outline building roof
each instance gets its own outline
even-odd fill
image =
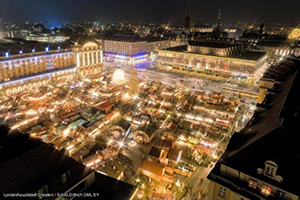
[[[152,147],[149,153],[149,155],[150,155],[156,158],[160,158],[161,153],[161,149],[157,147],[153,146]]]
[[[240,39],[253,39],[261,41],[274,42],[285,42],[283,41],[287,40],[287,35],[279,34],[270,34],[264,33],[266,34],[260,34],[256,32],[252,32],[246,33],[244,32],[240,37]]]
[[[173,197],[172,193],[159,193],[153,192],[151,198],[152,199],[159,199],[168,200],[172,200],[173,198]]]
[[[148,42],[153,42],[166,41],[167,39],[163,37],[159,37],[147,36],[149,37],[145,37],[145,40]]]
[[[210,47],[213,48],[226,48],[240,46],[239,44],[226,43],[222,42],[223,43],[217,42],[213,42],[205,41],[207,42],[199,41],[188,41],[188,44],[192,46]]]
[[[30,192],[35,193],[47,184],[49,192],[64,192],[90,173],[90,169],[70,158],[62,151],[57,150],[50,144],[41,143],[37,146],[31,142],[27,143],[26,138],[22,138],[22,142],[17,142],[15,143],[9,138],[11,147],[5,147],[1,149],[2,153],[11,154],[10,148],[26,150],[25,151],[11,158],[0,165],[0,193],[17,193],[15,192],[23,193]],[[62,184],[60,176],[70,170],[71,180],[66,183]],[[32,149],[27,150],[30,145],[32,145]],[[22,144],[23,148],[20,148]]]
[[[39,23],[35,24],[32,26],[33,28],[46,29],[46,28],[43,24]]]
[[[131,124],[126,120],[122,118],[116,125],[116,126],[120,126],[122,128],[126,131],[130,128]]]
[[[154,159],[150,161],[146,159],[144,159],[141,163],[140,168],[144,170],[152,173],[158,176],[162,176],[163,175],[164,167],[165,167],[164,164],[160,163],[157,162],[159,162],[158,160],[154,160]]]
[[[179,46],[168,48],[159,51],[165,51],[163,50],[170,51],[178,52],[183,53],[187,53],[194,54],[211,56],[225,58],[232,58],[246,60],[257,61],[261,59],[263,57],[267,55],[267,53],[266,52],[254,51],[241,51],[240,53],[232,54],[225,56],[221,56],[206,54],[202,54],[194,52],[187,51],[187,45],[182,45],[184,46]]]
[[[279,65],[273,65],[269,67],[265,73],[264,72],[263,78],[272,79],[276,80],[277,81],[282,82],[286,80],[288,75],[289,75],[295,72],[296,69],[297,71],[297,65],[291,65],[290,60],[291,62],[295,62],[295,60],[293,61],[293,57],[292,57],[288,60],[282,60]]]
[[[98,193],[100,196],[96,198],[98,199],[103,200],[117,200],[121,199],[128,200],[133,196],[137,189],[137,187],[128,183],[124,182],[108,176],[95,172],[95,182],[90,186],[82,192],[89,193]],[[80,198],[74,198],[77,199],[86,199],[86,197],[82,197]]]
[[[113,105],[111,102],[107,101],[104,102],[98,105],[98,108],[102,109],[100,110],[105,110],[109,108]]]
[[[118,178],[120,175],[124,170],[124,168],[119,161],[113,160],[114,161],[109,160],[109,161],[105,163],[105,171],[107,175],[114,178]]]
[[[298,169],[300,168],[300,147],[298,143],[300,141],[300,137],[297,131],[297,126],[300,120],[300,99],[298,93],[300,89],[300,77],[299,73],[300,61],[293,59],[289,59],[279,65],[273,73],[280,73],[282,83],[281,83],[276,96],[270,103],[266,105],[266,110],[249,122],[246,128],[240,133],[235,133],[231,139],[225,152],[217,163],[217,167],[211,172],[214,174],[219,174],[218,167],[221,163],[282,189],[290,192],[299,196],[300,192],[296,183],[300,178],[300,174]],[[278,166],[277,174],[283,178],[282,183],[256,173],[258,168],[264,168],[264,163],[268,160],[275,162]],[[281,71],[280,68],[284,69],[288,67],[294,70],[285,70]],[[283,77],[283,71],[289,71]]]
[[[285,104],[286,97],[289,93],[291,87],[293,86],[295,73],[298,67],[292,63],[294,62],[288,61],[284,61],[280,65],[271,67],[266,73],[269,78],[269,74],[272,74],[272,77],[276,78],[282,82],[277,85],[277,93],[275,98],[269,95],[266,99],[270,101],[264,106],[264,111],[256,111],[253,118],[251,120],[246,126],[241,133],[235,133],[231,139],[232,145],[227,147],[230,151],[236,148],[236,149],[243,148],[239,145],[247,145],[251,143],[256,140],[263,135],[268,133],[277,128],[282,123],[282,119],[283,118],[279,117],[282,110]]]
[[[103,35],[102,40],[106,41],[105,40],[110,41],[114,41],[131,42],[141,42],[145,41],[146,43],[146,39],[143,38],[137,35],[105,35],[107,36],[104,36]]]
[[[75,45],[83,45],[89,42],[92,42],[96,44],[99,44],[95,38],[96,37],[90,36],[84,36],[81,35],[77,36],[72,36],[68,41],[70,44]]]
[[[67,51],[71,51],[71,46],[76,44],[79,45],[83,45],[88,42],[93,42],[97,44],[98,44],[94,37],[84,36],[73,36],[67,41],[56,43],[45,43],[34,41],[29,41],[22,39],[1,39],[0,37],[0,58],[2,57],[6,59],[6,60],[11,58],[5,58],[5,53],[9,51],[9,56],[13,56],[14,55],[19,57],[23,57],[27,55],[36,55],[45,54],[46,52],[46,47],[50,48],[48,53],[62,52]],[[21,51],[22,53],[19,52]]]
[[[177,124],[176,124],[172,122],[168,125],[167,129],[168,128],[170,130],[175,130],[177,128]]]
[[[139,126],[137,130],[143,131],[145,133],[150,137],[153,135],[156,129],[155,128],[152,124],[146,124],[148,125],[140,126]]]
[[[19,39],[0,39],[0,58],[5,58],[5,60],[10,59],[10,57],[6,58],[5,55],[6,52],[9,52],[9,56],[11,56],[15,55],[21,57],[19,58],[26,56],[26,54],[35,55],[46,54],[46,47],[49,47],[49,53],[53,52],[60,52],[69,51],[70,46],[70,42],[52,43],[44,43],[32,41],[28,41]],[[33,48],[35,52],[33,54]],[[19,52],[22,51],[22,53]]]
[[[162,147],[169,148],[173,147],[173,146],[175,142],[173,139],[162,139],[160,142],[160,146]]]
[[[24,134],[20,134],[17,132],[7,133],[9,132],[9,128],[5,126],[1,125],[0,126],[0,165],[14,158],[43,144],[43,142],[37,139],[29,137],[29,135]],[[17,146],[19,148],[14,148]]]
[[[178,161],[176,160],[180,159],[181,150],[174,148],[170,148],[167,155],[167,158],[171,160]]]
[[[16,132],[10,133],[8,135],[8,127],[0,126],[1,129],[0,134],[0,160],[0,193],[35,193],[47,184],[49,193],[62,193],[67,191],[89,174],[90,175],[95,174],[95,181],[84,190],[84,192],[94,192],[100,195],[97,199],[106,200],[117,200],[122,199],[126,200],[131,198],[135,194],[137,187],[135,186],[101,174],[93,172],[88,168],[69,157],[62,151],[55,149],[52,145],[43,143],[39,140],[33,139],[25,134]],[[69,171],[70,171],[70,180],[63,184],[61,183],[61,175]],[[122,169],[121,164],[113,162],[117,169]],[[74,198],[78,200],[82,198]]]
[[[113,111],[105,116],[107,117],[105,118],[109,119],[116,116],[118,113],[117,111]]]

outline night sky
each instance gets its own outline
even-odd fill
[[[171,20],[171,24],[182,23],[187,5],[187,0],[0,0],[0,14],[4,15],[2,21],[38,21],[42,20],[53,21],[98,21],[102,22],[106,21],[113,22],[124,21],[140,23],[145,22],[166,23]],[[218,9],[221,8],[223,16],[223,24],[236,23],[237,21],[275,23],[276,22],[297,24],[300,20],[300,0],[191,0],[190,4],[192,21],[196,24],[215,23]]]

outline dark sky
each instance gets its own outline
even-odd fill
[[[6,11],[2,20],[5,21],[37,21],[41,20],[64,21],[106,21],[115,22],[120,21],[139,22],[152,22],[167,23],[170,19],[172,23],[182,23],[187,5],[187,0],[0,0],[0,13],[2,15]],[[300,20],[300,0],[191,0],[190,4],[192,21],[197,24],[212,23],[216,23],[216,16],[219,8],[221,8],[223,16],[223,24],[234,23],[239,21],[272,23],[275,22],[298,24]]]

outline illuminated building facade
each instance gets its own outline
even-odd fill
[[[84,39],[83,40],[79,40],[75,42],[75,43],[72,47],[72,49],[76,58],[75,61],[76,65],[76,69],[78,70],[79,75],[83,76],[87,76],[93,74],[97,74],[102,72],[103,55],[102,48],[96,41],[92,41]]]
[[[193,32],[212,32],[213,31],[213,27],[208,25],[195,25],[193,28]]]
[[[258,81],[258,78],[262,75],[266,65],[267,53],[263,52],[244,51],[240,45],[228,43],[201,42],[195,41],[189,41],[188,45],[169,48],[161,50],[158,50],[158,57],[157,61],[161,64],[161,67],[167,69],[186,70],[210,75],[235,78],[239,80],[252,81]]]
[[[239,39],[239,41],[244,43],[250,49],[263,51],[268,53],[269,58],[283,57],[289,55],[300,56],[300,50],[299,35],[297,38],[297,34],[300,34],[300,31],[298,32],[299,29],[295,29],[289,34],[291,35],[282,34],[264,33],[264,29],[263,24],[262,24],[258,33],[254,32],[244,32],[242,36]]]
[[[24,38],[28,41],[33,41],[49,43],[63,42],[69,39],[71,37],[65,36],[47,36],[49,35],[44,36],[40,35],[29,35],[31,36],[27,36]]]
[[[171,41],[160,38],[142,38],[135,36],[108,36],[103,38],[103,46],[105,61],[108,62],[123,63],[130,64],[134,64],[144,62],[148,59],[149,54],[157,49],[167,48],[171,46]]]
[[[142,40],[138,37],[134,36],[130,37],[124,37],[126,36],[120,37],[113,36],[109,37],[105,37],[103,40],[103,49],[105,53],[104,55],[105,57],[105,61],[110,62],[122,63],[131,64],[146,61],[147,58],[146,51],[147,42]]]
[[[31,42],[13,43],[6,43],[1,45],[0,68],[0,89],[7,94],[11,94],[25,90],[35,88],[43,85],[47,85],[50,81],[57,81],[63,78],[68,79],[74,78],[75,73],[85,76],[102,72],[102,53],[101,46],[95,42],[91,42],[81,39],[77,39],[76,42],[68,41],[70,42],[49,45],[44,43]]]
[[[179,46],[175,44],[173,44],[173,40],[168,40],[161,38],[146,38],[147,41],[146,52],[149,53],[156,51],[158,49],[163,49],[168,48],[173,46],[171,45],[175,46]]]
[[[104,51],[107,52],[121,54],[132,55],[137,54],[142,52],[146,52],[146,41],[133,41],[135,40],[127,41],[108,40],[104,40]]]

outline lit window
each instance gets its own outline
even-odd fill
[[[223,197],[221,198],[226,198],[226,188],[222,187],[219,188],[218,196]]]
[[[271,188],[269,186],[263,185],[261,189],[261,193],[266,196],[269,196],[271,192]]]
[[[257,181],[253,180],[254,179],[249,179],[248,186],[255,189],[257,188]]]
[[[286,199],[286,193],[282,191],[278,190],[277,191],[277,195],[278,199]]]
[[[270,166],[266,166],[265,173],[268,175],[273,176],[274,168]]]

